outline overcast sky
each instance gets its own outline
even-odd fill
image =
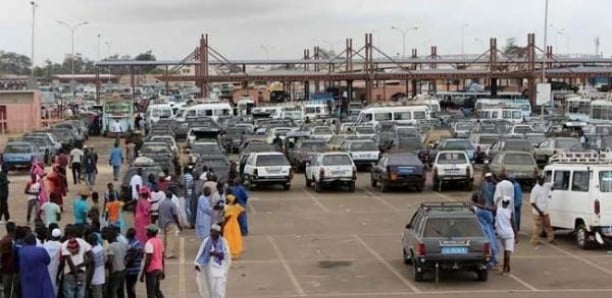
[[[317,43],[326,48],[343,49],[345,38],[352,37],[355,50],[363,45],[365,32],[374,32],[374,44],[391,56],[402,52],[402,35],[397,31],[391,30],[392,26],[407,28],[418,26],[418,30],[407,32],[406,51],[416,47],[421,55],[432,45],[438,45],[438,54],[459,54],[461,50],[461,26],[466,23],[464,39],[466,53],[484,53],[490,37],[498,37],[498,46],[502,47],[508,37],[515,37],[518,44],[525,45],[527,32],[535,32],[539,47],[543,44],[544,0],[218,0],[37,0],[39,5],[36,11],[36,64],[48,59],[59,61],[70,51],[70,34],[68,29],[58,24],[57,19],[74,24],[85,21],[90,23],[78,29],[75,36],[75,50],[93,59],[98,57],[97,35],[101,34],[100,54],[102,58],[108,55],[107,41],[111,43],[110,52],[134,55],[151,49],[160,60],[181,60],[196,47],[200,34],[209,33],[210,46],[230,59],[266,58],[266,47],[271,58],[299,58],[305,48],[311,48]],[[561,53],[569,52],[591,54],[595,52],[594,37],[601,36],[601,50],[606,55],[610,54],[612,22],[609,18],[610,0],[550,0],[549,21],[549,44],[560,48]],[[0,19],[0,49],[19,52],[30,56],[32,11],[29,0],[1,0]]]

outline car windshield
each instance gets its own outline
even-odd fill
[[[600,192],[605,192],[607,193],[612,192],[612,171],[603,171],[599,172],[599,184]]]
[[[289,165],[288,161],[286,159],[283,155],[277,154],[273,154],[275,155],[261,155],[257,156],[256,166],[258,167],[262,166],[266,167],[273,166],[285,166]]]
[[[446,150],[457,150],[472,149],[469,147],[471,147],[469,143],[466,141],[447,141],[449,142],[444,143],[442,147],[443,148]]]
[[[443,152],[439,154],[438,161],[439,164],[450,164],[467,163],[467,160],[464,153],[454,152]]]
[[[493,144],[499,140],[499,136],[480,136],[479,140],[479,144],[485,144],[489,145]]]
[[[167,153],[169,152],[167,147],[162,145],[146,145],[148,146],[143,146],[142,150],[141,150],[143,154],[156,154]]]
[[[555,142],[555,148],[567,149],[571,149],[571,148],[579,145],[579,143],[577,139],[557,139]]]
[[[375,132],[375,130],[371,127],[356,127],[355,130],[356,132],[366,134],[374,134]]]
[[[5,146],[4,153],[14,153],[18,154],[23,153],[30,153],[31,151],[31,147],[25,144],[9,144]]]
[[[322,142],[306,142],[301,144],[300,149],[303,151],[317,151],[322,149],[326,147],[326,143]]]
[[[514,128],[514,132],[518,134],[531,133],[535,132],[534,131],[530,126],[518,126]]]
[[[328,155],[324,156],[322,160],[322,164],[328,166],[353,165],[352,164],[352,162],[349,156],[345,154],[336,154],[332,155]]]
[[[317,127],[313,129],[313,134],[316,135],[327,135],[332,134],[332,130],[328,127]]]
[[[457,123],[456,130],[464,131],[472,129],[473,125],[469,123],[459,123],[458,125]]]
[[[504,164],[513,165],[531,165],[535,166],[536,165],[534,160],[531,155],[527,154],[506,154],[504,158]]]
[[[377,146],[374,142],[354,142],[350,144],[350,150],[353,151],[377,151],[379,150]]]
[[[506,141],[505,144],[505,148],[503,149],[510,151],[530,151],[532,148],[532,144],[527,141]]]
[[[484,237],[483,232],[481,227],[476,218],[428,218],[423,232],[423,237],[438,238],[451,238],[474,237]]]

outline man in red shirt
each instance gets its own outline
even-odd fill
[[[147,226],[147,235],[148,239],[144,248],[145,258],[145,262],[140,275],[140,282],[145,282],[145,276],[146,278],[146,285],[147,297],[164,298],[164,296],[160,288],[160,283],[165,277],[165,273],[164,250],[162,241],[157,236],[159,229],[156,225],[152,224]]]

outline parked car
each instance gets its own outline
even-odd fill
[[[346,186],[350,192],[355,192],[355,184],[357,177],[357,170],[349,154],[344,152],[326,152],[317,154],[311,161],[307,162],[304,175],[305,175],[306,186],[309,187],[314,184],[314,188],[316,192],[320,192],[324,186]]]
[[[347,152],[351,155],[351,157],[357,168],[364,167],[370,167],[373,163],[377,162],[379,158],[380,152],[376,144],[373,140],[361,140],[357,139],[355,140],[347,140],[341,145],[340,150]]]
[[[534,152],[534,148],[528,140],[524,139],[502,138],[491,147],[487,153],[488,161],[493,160],[496,154],[500,152],[507,151],[519,151],[526,152],[533,156]]]
[[[484,161],[489,159],[488,154],[490,147],[496,143],[501,137],[499,134],[479,133],[475,133],[477,134],[473,134],[468,138],[474,149],[475,147],[474,154],[475,155],[474,160],[477,163],[483,163]]]
[[[466,139],[458,139],[447,139],[441,140],[437,147],[436,146],[436,151],[457,150],[461,150],[466,152],[468,157],[470,161],[474,161],[476,159],[475,150],[474,146]]]
[[[245,163],[243,176],[245,183],[250,189],[254,189],[259,186],[264,185],[271,185],[278,184],[282,185],[284,190],[289,190],[291,186],[291,181],[293,177],[293,173],[289,162],[283,154],[279,152],[259,152],[257,153],[250,153]]]
[[[400,153],[388,153],[381,156],[377,163],[373,164],[371,171],[371,187],[380,187],[381,192],[385,192],[394,187],[413,187],[420,193],[425,187],[426,175],[423,164],[415,154],[406,152]]]
[[[419,282],[425,280],[426,274],[433,273],[435,281],[439,282],[439,271],[475,271],[478,281],[486,281],[488,277],[487,263],[490,261],[491,255],[490,243],[475,215],[467,204],[458,202],[433,202],[429,203],[422,203],[405,228],[402,239],[402,250],[404,262],[412,266],[413,279]]]
[[[44,159],[44,152],[36,144],[32,142],[22,141],[9,141],[6,145],[3,152],[3,162],[6,167],[10,170],[29,168],[31,165],[32,158],[36,158],[42,162]]]
[[[217,182],[223,184],[227,182],[227,176],[229,172],[230,166],[230,162],[229,158],[225,155],[212,155],[207,154],[199,157],[193,169],[194,177],[197,178],[204,172],[205,167],[213,170],[217,178]]]
[[[326,140],[322,139],[298,139],[293,148],[288,152],[288,156],[289,160],[294,168],[298,171],[304,171],[306,164],[306,162],[310,161],[313,156],[317,153],[327,151],[327,144]]]
[[[49,139],[39,135],[24,135],[22,138],[23,141],[33,143],[44,153],[43,158],[41,161],[45,164],[50,164],[52,158],[57,152],[54,146],[54,144],[49,141]]]
[[[548,161],[550,157],[557,153],[580,149],[581,147],[580,143],[578,139],[573,137],[557,137],[555,138],[549,138],[537,145],[534,149],[534,156],[538,165],[545,165]]]
[[[528,189],[529,189],[533,186],[538,175],[538,166],[531,153],[523,151],[502,151],[497,153],[491,161],[489,165],[490,172],[497,177],[504,175],[508,177],[513,177]]]
[[[460,121],[462,122],[457,122],[452,125],[452,133],[454,138],[466,138],[469,136],[472,129],[474,125],[471,121]]]
[[[441,192],[443,190],[443,186],[450,184],[462,185],[468,192],[472,190],[474,178],[474,169],[465,150],[445,150],[437,153],[433,167],[433,185],[434,189]]]
[[[157,177],[159,173],[163,171],[162,167],[156,164],[152,159],[139,157],[136,160],[133,165],[128,168],[123,177],[121,181],[120,196],[123,201],[128,202],[132,200],[138,198],[132,198],[132,193],[130,185],[130,181],[133,176],[137,174],[138,167],[143,169],[143,181],[146,181],[147,177],[152,174]]]

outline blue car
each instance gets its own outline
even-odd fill
[[[46,153],[33,143],[21,141],[10,141],[4,149],[3,157],[3,161],[9,170],[13,170],[19,168],[30,168],[32,158],[35,157],[42,161],[44,160],[44,154]]]

